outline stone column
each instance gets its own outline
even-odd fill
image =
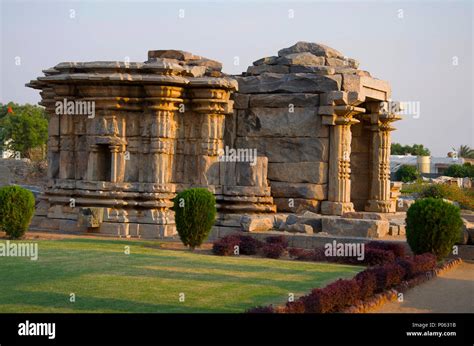
[[[118,145],[111,145],[109,146],[111,153],[111,177],[110,181],[113,182],[118,182],[120,167],[121,161],[119,158],[120,146]]]
[[[346,212],[355,211],[351,201],[351,183],[350,178],[351,170],[350,165],[351,143],[352,136],[351,133],[351,125],[355,124],[359,122],[354,116],[364,111],[365,109],[349,105],[340,105],[336,106],[328,106],[320,107],[319,114],[323,116],[323,124],[330,125],[329,158],[328,200],[322,202],[321,209],[321,213],[332,215],[341,215]]]
[[[390,151],[391,143],[390,134],[395,128],[391,126],[391,122],[401,119],[401,117],[387,111],[387,103],[381,102],[367,103],[367,109],[370,113],[363,116],[370,121],[370,130],[372,131],[371,146],[371,158],[370,162],[371,166],[370,170],[371,174],[369,197],[365,210],[372,212],[383,212],[381,213],[395,212],[396,207],[390,197]]]
[[[95,181],[97,180],[98,162],[99,159],[98,154],[98,149],[99,151],[98,145],[92,143],[89,147],[89,153],[87,171],[87,180],[90,181]]]
[[[176,128],[175,113],[178,109],[178,104],[182,102],[181,96],[183,91],[181,87],[163,86],[146,86],[145,90],[150,97],[146,100],[151,104],[148,107],[151,112],[148,132],[150,137],[149,150],[151,161],[150,173],[148,177],[148,182],[156,183],[164,186],[171,183],[172,179],[174,148],[176,133]]]
[[[200,89],[191,89],[193,111],[197,113],[201,116],[201,139],[199,155],[198,172],[195,173],[199,175],[199,185],[210,187],[220,185],[220,180],[218,156],[220,149],[223,149],[223,141],[225,117],[232,109],[228,107],[231,104],[229,91],[222,89],[213,89],[204,88]]]

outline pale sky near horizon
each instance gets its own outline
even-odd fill
[[[454,147],[464,144],[474,147],[473,52],[473,1],[323,1],[173,1],[24,1],[0,0],[1,39],[0,70],[0,102],[35,103],[40,101],[39,91],[24,87],[25,83],[42,75],[41,71],[63,61],[123,60],[129,57],[131,61],[145,61],[149,49],[180,49],[223,62],[223,72],[231,74],[240,74],[254,61],[265,56],[276,55],[278,50],[300,41],[312,41],[326,44],[359,61],[361,69],[367,70],[375,77],[391,82],[393,99],[407,102],[420,102],[420,117],[407,116],[394,125],[399,129],[393,133],[393,141],[405,144],[421,143],[430,148],[433,155],[443,156]],[[234,65],[235,57],[239,57],[239,66]],[[295,18],[289,18],[290,9]]]

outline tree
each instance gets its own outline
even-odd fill
[[[0,148],[4,150],[11,150],[20,153],[22,157],[29,157],[31,149],[44,145],[47,141],[48,137],[48,119],[43,108],[29,104],[21,105],[10,103],[6,105],[0,103]]]
[[[448,167],[445,172],[444,175],[452,177],[460,177],[464,178],[465,177],[469,177],[474,178],[474,166],[473,166],[469,164],[459,165],[455,164]]]
[[[405,155],[410,154],[416,156],[430,156],[430,151],[427,147],[426,149],[422,144],[415,144],[412,146],[408,145],[404,145],[404,146],[398,143],[392,143],[391,148],[391,154],[394,155]]]
[[[417,179],[420,175],[418,171],[415,166],[407,165],[403,165],[396,171],[395,176],[397,181],[401,181],[405,183],[413,181]]]
[[[178,193],[174,200],[173,210],[175,211],[175,220],[178,234],[184,245],[189,246],[193,251],[195,247],[199,247],[209,234],[215,221],[217,211],[216,208],[216,201],[214,196],[211,192],[204,188],[191,188]]]
[[[453,150],[457,151],[458,155],[458,157],[474,159],[474,149],[472,149],[467,145],[461,145],[458,150],[457,150],[453,148]]]
[[[453,246],[459,239],[463,224],[460,214],[460,209],[450,203],[446,202],[441,199],[429,198],[418,199],[408,210],[406,217],[406,235],[407,241],[410,247],[415,254],[421,254],[429,252],[437,256],[438,259],[442,259],[449,254]]]

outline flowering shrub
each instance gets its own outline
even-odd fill
[[[300,299],[293,302],[287,302],[285,308],[285,312],[288,313],[304,313],[305,311],[305,307],[304,302]]]
[[[338,311],[347,306],[353,305],[359,298],[359,283],[355,280],[346,280],[340,279],[335,282],[330,284],[322,289],[326,293],[322,296],[330,301],[327,305],[331,305],[330,311]]]
[[[364,263],[368,265],[369,266],[382,265],[390,263],[394,261],[395,260],[395,256],[393,252],[389,250],[385,250],[376,248],[366,248],[365,251]]]
[[[258,250],[263,246],[263,243],[257,239],[253,238],[252,236],[246,235],[241,235],[239,238],[240,242],[239,243],[239,250],[240,254],[247,255],[253,255],[257,254]]]
[[[281,257],[285,250],[285,248],[279,243],[271,243],[269,244],[265,244],[262,249],[262,250],[264,257],[269,258],[276,259]]]
[[[272,305],[268,305],[270,306],[258,306],[247,310],[246,313],[274,313],[275,311]]]
[[[419,255],[415,255],[413,259],[415,263],[415,268],[416,274],[418,274],[432,270],[436,267],[437,263],[437,261],[436,256],[430,253],[426,253]]]
[[[369,241],[365,246],[366,249],[379,249],[388,251],[392,251],[396,258],[397,257],[405,257],[406,255],[406,249],[404,245],[400,243],[393,242],[373,241]]]
[[[239,246],[240,242],[240,237],[237,235],[230,235],[219,239],[213,243],[213,246],[212,251],[215,255],[224,256],[229,256],[234,254],[235,246]]]
[[[355,279],[359,286],[359,295],[360,299],[366,299],[372,296],[374,293],[377,287],[377,278],[374,272],[368,270],[364,270],[356,275]]]
[[[401,284],[404,280],[411,279],[410,283],[404,282],[405,287],[413,287],[413,279],[416,284],[426,281],[426,276],[420,274],[433,270],[436,266],[436,257],[429,253],[421,255],[417,255],[412,258],[398,258],[394,262],[369,268],[359,273],[352,280],[346,280],[340,279],[330,284],[323,288],[316,288],[306,295],[293,302],[288,302],[283,310],[287,313],[327,313],[340,311],[347,307],[355,304],[359,300],[365,300],[371,297],[375,294],[394,287]],[[302,257],[306,256],[308,252],[298,249],[290,249],[291,257]],[[275,312],[271,305],[267,307],[257,307],[247,312]],[[264,248],[270,246],[278,246],[274,244],[266,244]],[[322,255],[317,251],[318,256]]]
[[[289,256],[294,259],[299,260],[311,260],[313,256],[313,252],[311,250],[307,250],[300,248],[290,248],[289,251]]]
[[[279,236],[275,236],[267,237],[265,240],[267,244],[278,244],[282,246],[285,250],[288,246],[288,241],[286,237],[282,235],[277,235]]]
[[[403,267],[395,263],[385,265],[372,268],[365,270],[375,274],[376,280],[376,288],[375,293],[377,293],[390,288],[400,283],[403,279],[405,275],[405,271],[404,271]]]
[[[301,301],[303,302],[305,312],[310,313],[325,313],[331,311],[332,306],[330,305],[330,301],[326,295],[326,292],[319,288],[317,288],[312,290],[310,294],[301,297]]]

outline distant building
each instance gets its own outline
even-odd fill
[[[462,165],[466,161],[464,158],[448,157],[418,156],[408,155],[390,155],[390,171],[393,173],[397,171],[402,165],[409,165],[416,166],[421,173],[428,174],[443,175],[448,167],[454,164]]]

